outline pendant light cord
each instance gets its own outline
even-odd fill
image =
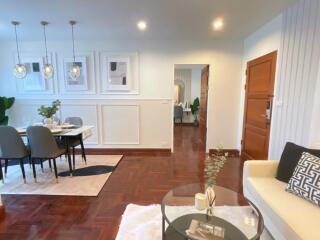
[[[16,45],[17,52],[18,58],[18,63],[21,64],[19,51],[19,47],[17,33],[17,24],[15,24],[14,27],[15,31]]]
[[[47,43],[46,32],[46,28],[45,30],[46,26],[44,25],[43,24],[43,28],[44,36],[45,44],[46,58],[46,64],[49,64],[48,59]]]
[[[73,49],[73,55],[74,65],[75,63],[75,54],[74,39],[74,24],[71,24],[72,28],[72,35]]]

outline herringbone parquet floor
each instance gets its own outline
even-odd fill
[[[27,196],[7,195],[2,197],[5,207],[5,212],[0,221],[0,239],[78,239],[115,239],[123,211],[128,203],[143,204],[160,203],[163,196],[168,190],[178,185],[203,181],[203,166],[204,152],[199,150],[198,141],[198,129],[188,126],[176,126],[175,131],[175,153],[168,156],[163,156],[155,154],[150,154],[138,156],[125,156],[107,182],[98,197],[75,197],[53,196]],[[218,178],[218,184],[232,189],[240,192],[242,188],[241,180],[242,168],[239,158],[230,158]]]

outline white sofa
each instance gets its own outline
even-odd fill
[[[285,191],[287,184],[278,180],[275,178],[279,162],[270,160],[264,161],[253,160],[244,162],[243,181],[243,188],[244,196],[255,204],[259,209],[263,215],[265,226],[271,234],[276,240],[294,240],[298,239],[309,240],[320,240],[320,208],[305,200]]]

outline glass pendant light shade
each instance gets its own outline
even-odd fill
[[[14,68],[13,73],[16,78],[24,78],[27,74],[26,66],[23,64],[21,62],[19,48],[17,32],[17,27],[20,23],[16,21],[12,21],[12,23],[14,26],[15,33],[16,45],[17,52],[18,58],[18,64],[16,64]]]
[[[79,66],[75,63],[73,63],[69,71],[69,75],[71,79],[75,81],[79,78],[81,74],[81,70]]]
[[[26,68],[24,64],[19,64],[19,63],[15,65],[13,73],[16,78],[23,78],[25,77],[27,73]]]
[[[70,23],[72,30],[72,36],[73,52],[73,63],[70,68],[69,71],[69,75],[72,80],[75,81],[80,77],[81,73],[81,68],[76,63],[75,53],[74,40],[74,26],[76,23],[75,21],[71,21],[68,23]]]
[[[54,69],[52,65],[50,64],[44,64],[43,69],[43,76],[45,79],[49,79],[52,78],[54,73]]]
[[[43,26],[44,39],[46,55],[46,61],[44,65],[43,66],[42,72],[43,76],[45,79],[49,79],[53,77],[54,73],[54,69],[52,65],[53,64],[49,64],[48,59],[47,43],[46,34],[46,27],[49,23],[45,21],[41,21],[41,25]]]

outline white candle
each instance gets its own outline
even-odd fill
[[[195,193],[195,208],[200,211],[206,209],[207,203],[206,197],[205,194],[201,193],[197,193],[196,195]]]

